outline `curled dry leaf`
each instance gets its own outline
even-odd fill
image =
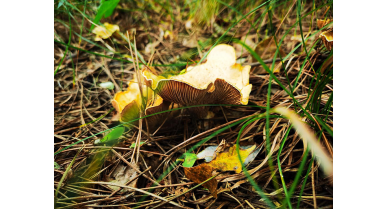
[[[185,176],[192,181],[199,184],[205,181],[213,176],[212,173],[215,169],[207,164],[203,164],[193,167],[184,167]],[[208,189],[212,195],[216,198],[217,198],[217,180],[214,178],[209,181],[203,184],[202,186]]]
[[[159,76],[155,75],[147,69],[143,69],[142,73],[145,79],[147,85],[155,91],[166,101],[172,102],[186,106],[205,104],[240,104],[247,105],[252,86],[249,82],[249,76],[250,66],[243,66],[236,63],[236,57],[234,48],[228,45],[221,44],[212,49],[207,58],[207,62],[193,67],[188,67],[183,74],[167,77]],[[196,107],[189,110],[202,118],[207,116],[208,107]]]
[[[145,85],[141,84],[142,91],[145,95],[145,99],[142,95],[139,89],[139,85],[135,76],[131,82],[130,80],[128,87],[126,91],[117,92],[112,100],[112,104],[118,113],[121,122],[127,122],[135,119],[140,117],[140,113],[143,112],[148,115],[162,111],[169,109],[170,102],[164,102],[162,98],[157,95],[150,89]],[[167,114],[159,114],[147,118],[147,120],[149,127],[153,127]],[[147,103],[145,108],[143,103],[144,99]]]
[[[112,36],[112,34],[116,32],[117,31],[119,32],[120,30],[118,25],[113,25],[108,23],[104,23],[104,27],[102,26],[96,26],[92,31],[92,33],[96,34],[95,41],[99,41],[103,39],[106,39]]]
[[[242,170],[242,166],[239,159],[238,154],[236,150],[236,145],[234,145],[234,146],[230,148],[228,152],[218,153],[215,159],[208,163],[206,163],[210,166],[223,171],[234,171],[239,174]],[[246,159],[254,149],[255,149],[256,145],[254,145],[249,148],[245,150],[240,149],[240,154],[242,162],[245,162]]]

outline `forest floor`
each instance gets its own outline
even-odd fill
[[[315,151],[311,152],[310,147],[292,121],[273,110],[277,107],[285,107],[295,112],[310,129],[321,148],[333,160],[333,97],[332,34],[328,42],[328,33],[332,33],[332,2],[291,1],[140,1],[120,2],[112,6],[106,3],[107,11],[102,15],[100,2],[61,0],[55,3],[54,35],[54,150],[55,154],[54,185],[56,208],[258,208],[333,208],[332,175],[327,172]],[[118,119],[118,113],[112,104],[116,93],[125,90],[134,77],[140,76],[140,70],[146,66],[153,67],[155,74],[168,76],[179,75],[187,67],[206,62],[206,56],[212,47],[220,44],[226,44],[234,47],[238,64],[251,66],[248,80],[252,87],[247,105],[214,105],[207,107],[213,114],[206,119],[198,117],[182,105],[168,107],[179,109],[158,122],[156,128],[149,128],[145,122],[121,123]],[[186,153],[198,154],[209,146],[220,146],[223,152],[234,149],[236,144],[243,146],[255,145],[257,156],[239,172],[215,169],[211,176],[216,173],[215,181],[217,197],[205,186],[200,186],[187,176],[183,163]],[[91,28],[93,22],[101,25],[108,23],[119,27],[115,33],[106,38],[97,39]],[[204,159],[195,159],[195,163],[186,167],[192,168],[205,164]]]

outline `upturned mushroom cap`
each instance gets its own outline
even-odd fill
[[[186,106],[202,104],[247,104],[249,96],[252,86],[249,82],[249,76],[250,66],[242,66],[236,63],[236,57],[234,48],[228,45],[222,44],[214,47],[208,56],[206,63],[196,66],[187,68],[184,74],[173,76],[167,78],[155,75],[146,69],[141,70],[147,85],[157,92],[164,100],[180,104]],[[207,114],[206,107],[195,108],[200,117],[205,117]]]
[[[112,104],[116,110],[120,115],[120,121],[127,122],[135,119],[140,117],[140,113],[144,110],[145,115],[149,115],[155,113],[168,109],[170,102],[164,102],[162,98],[157,95],[149,88],[144,84],[141,86],[143,92],[147,93],[147,104],[145,108],[142,108],[142,96],[139,89],[139,85],[137,81],[136,76],[131,82],[130,80],[128,87],[126,91],[119,92],[115,94]],[[147,118],[150,128],[156,125],[162,116],[163,114],[152,116]]]

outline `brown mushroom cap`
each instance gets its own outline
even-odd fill
[[[222,44],[214,47],[208,56],[206,63],[193,67],[189,67],[184,74],[173,76],[167,78],[160,76],[156,76],[146,69],[142,69],[142,73],[145,78],[147,86],[149,86],[165,100],[187,106],[202,104],[247,104],[249,96],[252,86],[249,82],[249,76],[250,66],[242,66],[236,63],[235,49],[228,45]],[[195,107],[195,112],[202,118],[207,115],[207,107]]]

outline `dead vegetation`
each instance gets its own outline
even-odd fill
[[[323,31],[332,33],[332,24],[317,26],[317,19],[332,19],[332,2],[321,2],[314,5],[310,2],[291,1],[268,3],[256,10],[263,2],[252,1],[236,2],[200,1],[196,3],[147,1],[143,2],[119,2],[112,15],[99,21],[118,25],[120,30],[109,38],[94,41],[95,35],[89,31],[98,6],[82,1],[65,1],[62,6],[55,10],[54,87],[54,150],[55,154],[54,187],[57,208],[263,208],[279,207],[292,208],[332,208],[332,176],[325,175],[299,134],[293,129],[290,121],[273,112],[267,115],[267,109],[283,106],[294,110],[311,129],[331,158],[333,154],[332,143],[333,112],[332,95],[332,42],[327,42],[319,36]],[[111,102],[117,92],[127,89],[129,82],[139,74],[141,68],[149,62],[158,75],[177,75],[188,66],[195,66],[211,48],[216,42],[234,46],[238,63],[251,66],[249,82],[252,88],[247,105],[208,105],[214,116],[207,119],[196,117],[183,106],[170,105],[169,108],[182,108],[173,112],[154,129],[149,128],[144,122],[130,123],[118,140],[113,143],[98,144],[95,140],[102,140],[108,130],[121,124]],[[217,182],[217,196],[187,178],[180,160],[183,154],[192,151],[196,154],[212,145],[218,145],[225,140],[227,150],[239,141],[241,146],[255,144],[260,151],[244,172],[219,171],[215,178]],[[102,88],[99,83],[112,82],[114,89]],[[197,160],[195,165],[200,165],[205,161]],[[298,20],[299,12],[301,17],[301,26]],[[249,183],[251,178],[256,185]]]

